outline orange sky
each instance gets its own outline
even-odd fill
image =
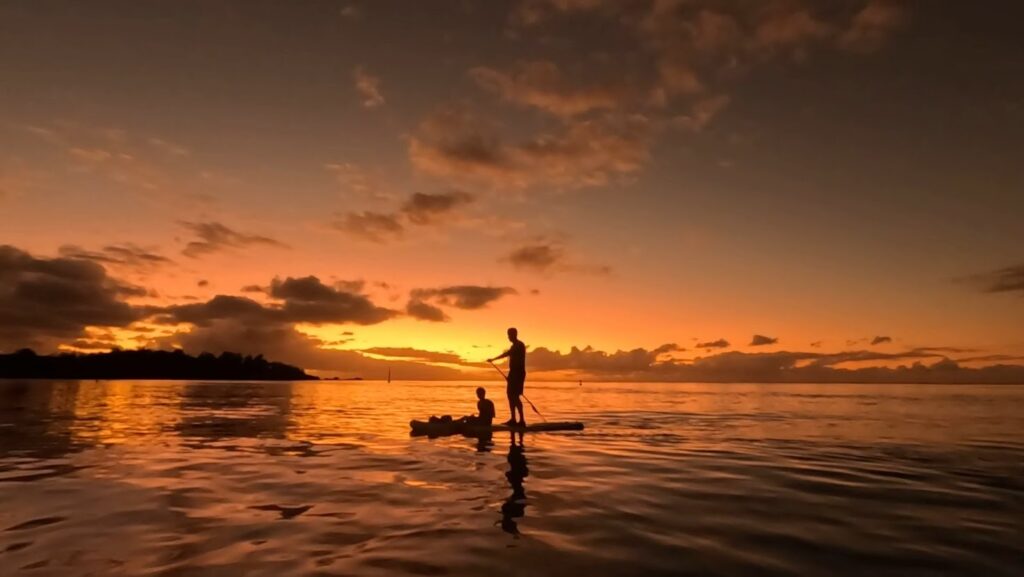
[[[1020,149],[1024,149],[1024,79],[1016,30],[982,7],[922,5],[887,0],[840,3],[591,2],[516,1],[487,3],[457,2],[182,3],[172,7],[125,2],[5,3],[0,14],[8,29],[0,42],[6,90],[0,91],[0,246],[0,348],[101,350],[114,345],[258,352],[326,374],[381,376],[390,367],[412,378],[457,378],[505,347],[504,329],[514,324],[535,352],[537,376],[670,379],[713,375],[794,379],[791,369],[817,363],[834,369],[955,361],[969,367],[1019,363],[1024,356]],[[427,353],[455,353],[461,360],[440,364]],[[698,357],[715,365],[696,370]]]

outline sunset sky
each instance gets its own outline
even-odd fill
[[[531,351],[528,370],[538,378],[768,380],[837,379],[835,369],[859,370],[869,381],[1024,362],[1024,55],[1018,2],[602,0],[430,1],[110,1],[0,0],[0,350],[104,350],[116,346],[260,353],[325,375],[453,379],[484,375],[482,361],[506,348],[505,328],[516,325]],[[961,377],[982,379],[1024,368],[998,367]],[[902,373],[863,369],[918,364]]]

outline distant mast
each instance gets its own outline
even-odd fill
[[[390,385],[391,381],[391,370],[390,368],[388,370],[387,381]]]

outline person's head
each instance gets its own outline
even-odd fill
[[[486,389],[482,387],[478,387],[476,390],[476,394],[478,398],[478,399],[483,400],[486,396]]]
[[[516,328],[512,327],[507,330],[507,332],[508,338],[510,342],[514,342],[516,341],[518,336],[518,332]]]

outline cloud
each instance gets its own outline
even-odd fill
[[[875,336],[870,343],[873,346],[881,344],[892,343],[892,338],[888,336]]]
[[[574,262],[566,255],[567,251],[561,244],[548,241],[538,241],[518,247],[498,260],[502,262],[507,262],[515,268],[521,270],[543,274],[563,272],[604,275],[611,274],[612,268],[606,265],[596,265]]]
[[[352,324],[369,325],[381,323],[397,315],[396,311],[374,305],[366,296],[326,286],[317,277],[310,276],[299,278],[288,277],[284,279],[274,278],[267,293],[276,302],[264,304],[248,298],[230,295],[217,295],[205,302],[150,308],[154,321],[165,324],[187,323],[202,327],[211,326],[219,321],[236,321],[259,325],[275,325],[290,326],[297,323],[324,324]]]
[[[368,73],[361,67],[356,67],[353,72],[353,77],[356,89],[363,100],[362,105],[366,108],[375,108],[384,104],[385,100],[380,88],[380,79]]]
[[[383,183],[383,178],[374,172],[368,171],[351,162],[341,162],[337,163],[328,163],[324,165],[324,169],[332,173],[341,187],[347,192],[361,199],[376,201],[390,200],[393,195]]]
[[[497,189],[523,188],[546,186],[567,189],[601,186],[635,175],[648,161],[650,128],[645,118],[635,116],[616,120],[604,119],[576,120],[552,130],[542,132],[516,143],[505,143],[494,126],[461,109],[446,109],[429,116],[408,140],[410,161],[417,170],[425,174],[450,180],[484,185]]]
[[[408,302],[406,306],[406,313],[410,316],[419,320],[435,322],[446,322],[451,319],[443,310],[437,307],[419,300],[413,299]]]
[[[1024,296],[1024,265],[1018,265],[998,269],[990,272],[957,279],[958,282],[965,282],[978,288],[984,292],[993,293],[1018,293]]]
[[[771,50],[780,49],[802,50],[806,46],[815,42],[823,40],[833,35],[835,31],[833,26],[821,20],[810,11],[799,7],[795,8],[790,4],[777,3],[771,6],[765,11],[765,15],[757,24],[753,32],[754,42],[759,47]]]
[[[100,250],[93,251],[85,249],[76,245],[64,245],[58,248],[58,252],[62,257],[71,259],[90,260],[108,267],[130,269],[142,272],[150,272],[161,267],[173,264],[172,260],[150,249],[143,248],[130,243],[103,246]]]
[[[344,283],[338,288],[327,287],[315,275],[299,278],[288,277],[283,280],[276,278],[271,282],[269,294],[272,298],[283,300],[282,313],[292,322],[321,323],[332,323],[349,322],[363,325],[380,323],[395,316],[396,312],[373,304],[366,296],[346,289]],[[350,283],[347,288],[355,288]]]
[[[269,237],[253,234],[238,232],[218,222],[197,222],[179,221],[180,225],[194,234],[199,239],[189,241],[181,253],[190,258],[198,258],[230,249],[240,249],[261,246],[280,248],[289,248],[284,243]]]
[[[667,351],[664,347],[672,347],[676,345],[665,345],[653,350],[638,348],[627,351],[605,352],[589,347],[582,348],[572,347],[567,354],[541,347],[531,350],[528,354],[527,358],[530,371],[562,371],[566,370],[583,371],[593,375],[600,374],[616,375],[633,374],[646,371],[659,362],[658,356]]]
[[[986,363],[1003,362],[1015,362],[1024,361],[1024,356],[1017,355],[995,354],[991,354],[989,355],[980,355],[968,357],[964,357],[955,359],[956,363],[971,363],[982,362]]]
[[[497,94],[505,101],[521,106],[531,107],[559,117],[571,117],[598,110],[619,109],[627,95],[623,86],[576,86],[565,79],[558,64],[550,61],[528,61],[517,63],[511,71],[501,71],[488,67],[477,67],[470,70],[469,75],[480,87]]]
[[[133,324],[143,320],[150,328],[137,330],[136,340],[163,347],[181,346],[190,352],[220,352],[228,350],[249,354],[262,354],[312,370],[329,371],[347,375],[383,378],[389,369],[399,378],[444,379],[473,378],[476,365],[452,353],[424,351],[400,345],[355,351],[330,348],[347,341],[321,341],[297,331],[296,324],[378,324],[401,314],[377,305],[359,291],[365,286],[361,281],[343,281],[327,285],[315,276],[274,278],[264,289],[263,303],[241,296],[217,295],[206,301],[180,305],[133,305],[131,299],[147,295],[147,291],[109,276],[99,261],[81,258],[37,258],[15,247],[0,248],[0,347],[107,349],[117,343],[117,328],[134,331]],[[651,349],[606,352],[587,347],[561,352],[541,347],[530,350],[527,363],[538,378],[566,378],[565,372],[590,380],[837,383],[842,382],[1012,383],[1024,381],[1024,365],[996,364],[973,369],[959,363],[1001,363],[1020,360],[1018,355],[977,354],[976,350],[954,347],[921,347],[888,353],[875,350],[849,350],[829,353],[798,351],[759,353],[726,352],[693,358],[681,358],[684,349],[671,342]],[[410,291],[410,297],[438,310],[444,305],[469,310],[482,308],[515,291],[508,287],[459,285]],[[697,344],[701,348],[729,346],[722,340]],[[437,366],[433,363],[456,365],[462,369]],[[870,367],[844,368],[874,362]]]
[[[179,347],[192,354],[207,352],[217,354],[228,351],[254,355],[263,354],[274,360],[296,365],[305,369],[348,377],[361,377],[371,379],[385,379],[390,372],[395,379],[423,379],[446,380],[465,378],[465,374],[454,368],[433,365],[411,360],[376,359],[354,350],[323,349],[324,342],[296,331],[288,325],[244,322],[231,319],[221,319],[204,326],[157,339],[154,343],[164,347]]]
[[[410,292],[410,296],[413,301],[425,302],[430,301],[443,306],[447,306],[467,310],[474,310],[483,308],[505,296],[518,294],[516,290],[510,287],[503,287],[468,285],[458,285],[438,288],[425,288],[415,289]]]
[[[151,137],[146,141],[149,145],[170,156],[175,157],[186,157],[191,155],[191,151],[187,148],[179,144],[174,143],[167,140],[156,137]]]
[[[531,374],[543,377],[544,373],[565,378],[568,371],[575,378],[603,381],[745,382],[864,383],[1015,383],[1024,380],[1024,365],[996,365],[978,369],[961,367],[957,362],[944,357],[940,347],[933,349],[916,349],[890,354],[867,351],[848,351],[827,355],[821,353],[784,351],[763,353],[726,352],[688,360],[667,359],[655,353],[665,346],[650,350],[642,348],[610,353],[588,347],[581,349],[574,347],[566,354],[541,347],[528,352],[527,361]],[[840,368],[835,365],[866,359],[893,361],[914,361],[911,365],[892,367],[879,366],[853,369]],[[927,359],[938,359],[930,365],[920,361]]]
[[[337,218],[331,227],[361,239],[378,243],[384,243],[402,238],[410,226],[420,227],[437,226],[453,220],[458,210],[474,201],[476,197],[463,191],[454,190],[449,192],[439,193],[413,193],[394,212],[350,212]]]
[[[838,39],[839,46],[847,50],[857,52],[869,52],[879,49],[893,32],[905,23],[906,15],[904,9],[894,1],[888,0],[870,0],[864,8],[855,15],[849,27]]]
[[[75,258],[38,258],[12,246],[0,246],[0,348],[17,348],[29,346],[51,350],[60,340],[71,340],[83,336],[86,327],[124,327],[141,318],[142,310],[124,301],[129,298],[145,296],[147,291],[108,276],[104,268],[93,261]]]
[[[181,160],[194,154],[187,147],[163,137],[133,134],[126,130],[58,120],[42,125],[24,125],[25,131],[63,154],[66,159],[66,169],[73,172],[76,180],[92,177],[104,180],[103,186],[142,195],[143,199],[179,207],[184,204],[190,208],[209,203],[217,187],[225,184],[227,179],[218,179],[215,172],[197,165],[201,158],[184,164]],[[53,174],[56,167],[51,162],[47,172]]]
[[[770,345],[778,343],[778,339],[776,338],[755,334],[752,338],[749,346],[761,346]]]
[[[850,8],[795,1],[757,2],[717,2],[709,0],[638,2],[599,2],[595,0],[521,0],[512,14],[511,23],[521,31],[529,31],[561,17],[585,16],[603,21],[600,25],[617,27],[633,41],[634,47],[650,65],[652,103],[663,106],[675,100],[685,101],[735,79],[754,66],[777,57],[806,58],[812,50],[835,48],[852,52],[869,52],[882,46],[904,19],[904,11],[894,1],[870,0],[850,16]],[[635,59],[619,66],[631,73],[636,67]],[[632,53],[629,45],[620,48],[619,53]]]
[[[464,364],[464,360],[458,354],[424,350],[408,347],[372,347],[374,348],[362,349],[359,352],[382,356],[401,358],[411,360],[435,363]]]
[[[446,193],[429,194],[416,192],[403,204],[401,211],[410,223],[418,225],[426,225],[434,223],[448,215],[461,206],[471,203],[474,199],[473,195],[460,191],[454,191]]]
[[[515,5],[510,17],[514,23],[524,26],[532,26],[537,25],[557,15],[594,11],[602,6],[602,0],[522,0]]]
[[[361,212],[350,212],[334,222],[332,227],[338,230],[371,242],[382,243],[399,238],[404,234],[404,227],[397,215],[377,212],[365,211]]]
[[[723,339],[717,339],[719,340],[698,343],[695,347],[701,349],[722,348],[726,348],[730,346],[730,344],[727,340]]]
[[[673,126],[690,132],[700,132],[706,128],[729,104],[732,99],[727,95],[719,95],[701,99],[693,104],[688,114],[674,117],[671,122]]]
[[[531,270],[538,272],[546,272],[552,269],[562,261],[564,257],[563,251],[558,247],[547,244],[531,244],[515,249],[504,258],[515,268]]]

